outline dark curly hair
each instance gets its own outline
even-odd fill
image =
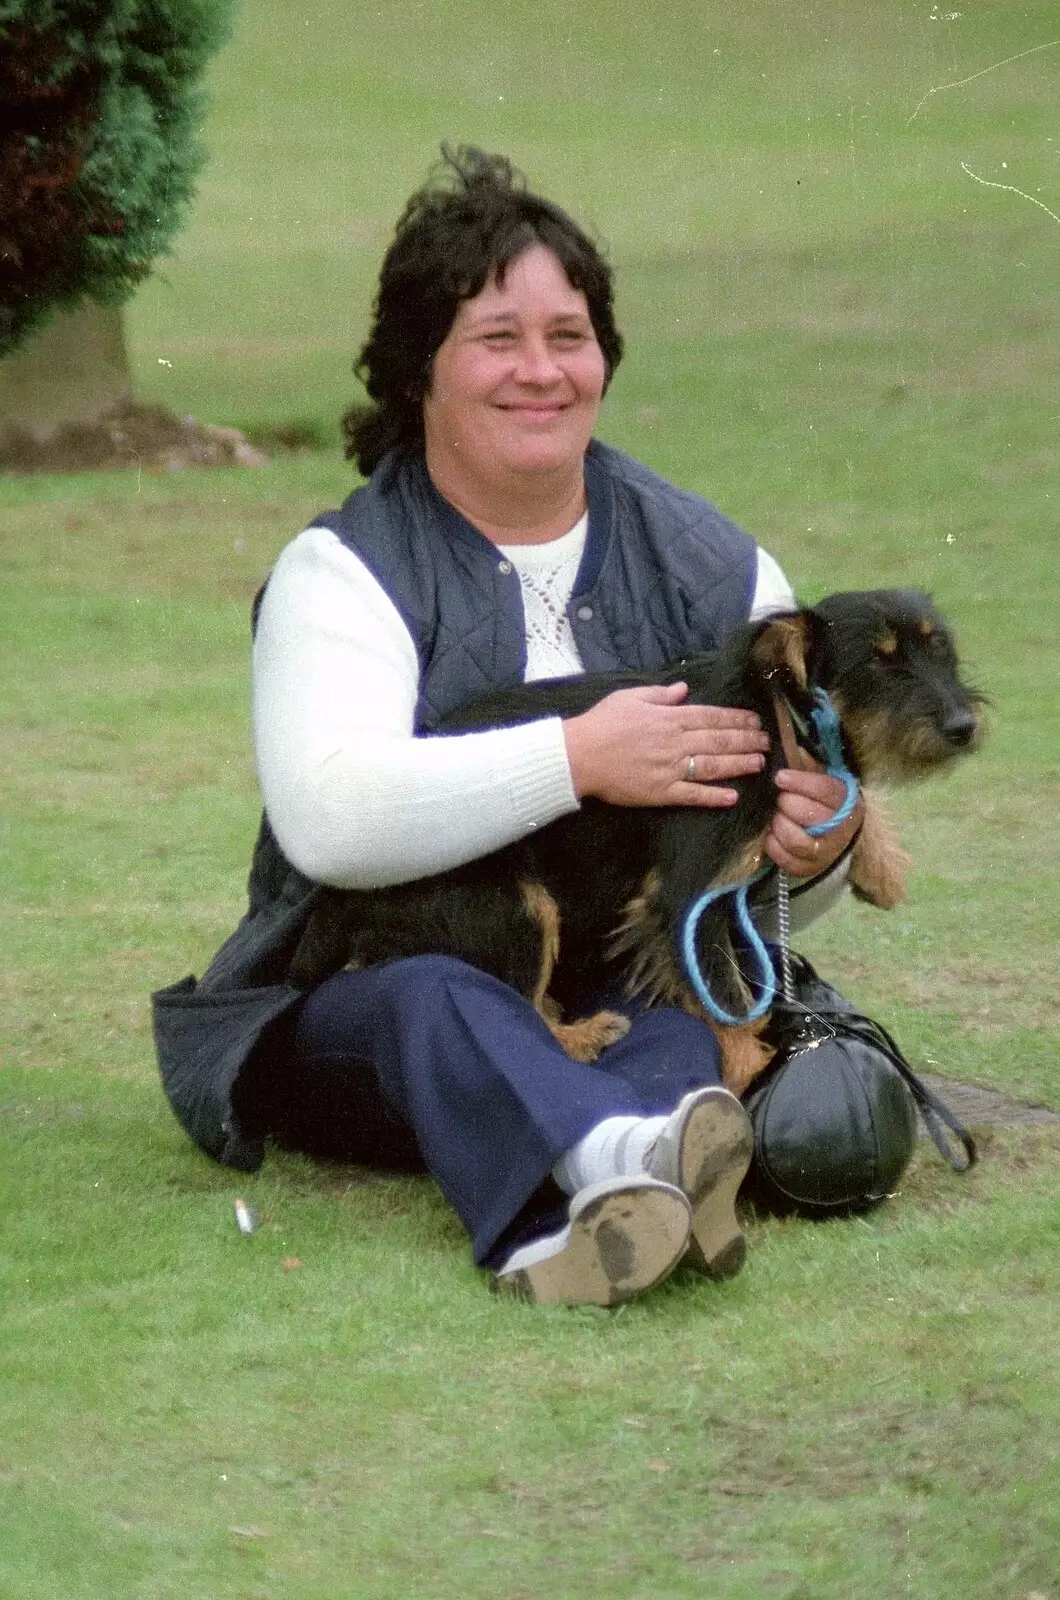
[[[524,177],[506,158],[463,145],[454,151],[442,144],[442,158],[425,186],[413,195],[400,218],[382,266],[371,331],[355,367],[373,404],[352,408],[342,419],[347,455],[367,477],[389,450],[421,455],[424,450],[422,403],[429,389],[433,358],[449,332],[461,301],[475,297],[495,271],[502,280],[506,267],[526,249],[541,243],[556,254],[571,285],[586,296],[590,318],[604,357],[607,384],[622,356],[622,340],[614,321],[612,273],[599,248],[560,208],[529,191]]]

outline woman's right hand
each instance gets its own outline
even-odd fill
[[[635,806],[679,805],[721,807],[736,805],[739,795],[723,781],[761,771],[769,744],[756,714],[747,710],[686,704],[687,685],[679,683],[665,686],[645,686],[615,691],[583,714],[564,720],[563,727],[574,788],[578,797],[592,796],[616,805]]]

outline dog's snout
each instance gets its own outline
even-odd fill
[[[971,711],[966,709],[960,709],[952,712],[942,724],[942,733],[950,744],[960,749],[966,748],[974,742],[977,730],[977,719]]]

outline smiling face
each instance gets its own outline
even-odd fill
[[[427,466],[438,489],[464,512],[485,506],[489,521],[491,497],[500,508],[522,493],[531,502],[545,492],[581,492],[584,455],[593,432],[606,382],[605,360],[592,325],[585,295],[571,285],[557,256],[545,246],[531,246],[509,264],[500,282],[494,272],[478,295],[461,302],[449,332],[434,358],[430,387],[423,406]]]

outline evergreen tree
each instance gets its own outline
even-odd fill
[[[54,309],[85,299],[119,305],[148,273],[155,258],[165,252],[182,221],[204,154],[198,135],[206,108],[201,78],[206,62],[227,36],[233,0],[0,0],[0,357],[9,352]]]

